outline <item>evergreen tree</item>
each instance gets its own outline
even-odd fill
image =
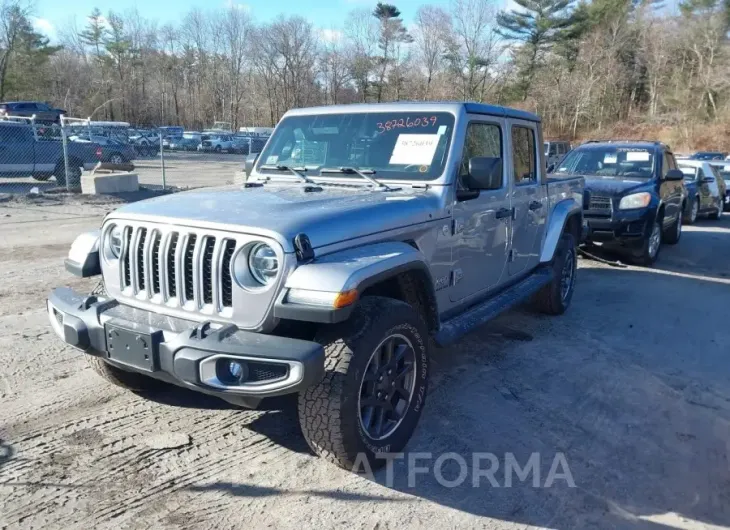
[[[507,40],[524,43],[515,53],[515,61],[518,67],[518,88],[523,100],[527,98],[537,68],[543,52],[549,51],[576,22],[570,8],[573,0],[514,0],[520,8],[507,11],[502,11],[497,15],[498,33]]]
[[[34,82],[27,74],[31,72],[39,73],[52,55],[59,51],[61,47],[49,45],[49,39],[43,35],[35,31],[29,17],[29,12],[25,10],[18,4],[9,4],[2,9],[3,26],[0,47],[2,51],[0,55],[0,100],[4,100],[7,93],[13,93],[25,98],[29,92],[37,92],[45,87],[39,86],[39,82]]]
[[[377,6],[373,12],[373,16],[380,22],[378,44],[381,54],[376,60],[380,67],[378,76],[377,87],[377,101],[381,103],[388,67],[393,60],[398,58],[394,57],[396,45],[400,43],[409,43],[414,41],[408,33],[400,17],[401,13],[395,5],[378,2]]]

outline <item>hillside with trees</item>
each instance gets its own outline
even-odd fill
[[[77,26],[64,28],[52,44],[31,25],[33,12],[18,0],[2,0],[0,10],[0,99],[45,99],[77,116],[126,121],[141,125],[177,124],[200,129],[219,119],[240,126],[274,124],[288,108],[325,104],[403,100],[469,100],[516,106],[542,114],[550,136],[567,138],[621,135],[657,137],[688,147],[723,147],[730,131],[730,70],[729,55],[730,0],[682,0],[676,13],[656,1],[618,0],[516,0],[514,9],[500,11],[496,0],[453,0],[446,8],[425,4],[408,16],[409,25],[396,5],[382,3],[349,12],[340,28],[320,28],[312,20],[284,15],[270,22],[257,22],[246,9],[191,10],[175,25],[144,19],[138,12],[94,11]]]

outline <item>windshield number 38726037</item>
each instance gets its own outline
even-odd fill
[[[407,118],[395,119],[384,122],[378,122],[377,124],[378,132],[381,133],[392,130],[402,128],[407,128],[424,127],[435,126],[438,120],[437,116],[433,116],[429,117],[423,117],[412,119],[409,117]]]

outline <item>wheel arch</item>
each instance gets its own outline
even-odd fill
[[[552,261],[559,243],[561,235],[567,230],[577,230],[576,242],[580,242],[582,233],[583,217],[583,207],[574,199],[571,198],[562,200],[555,205],[551,211],[542,250],[540,257],[540,263],[547,263]]]
[[[403,241],[391,241],[362,246],[334,253],[300,266],[288,277],[284,288],[277,300],[274,310],[274,316],[291,320],[312,321],[324,323],[340,322],[347,319],[362,298],[373,295],[388,297],[408,303],[421,313],[431,332],[438,327],[438,310],[433,280],[425,256],[415,246]],[[357,291],[357,302],[340,309],[321,307],[315,311],[305,305],[288,303],[288,293],[293,290],[325,292],[335,294]]]
[[[424,319],[431,333],[438,331],[439,321],[438,305],[430,272],[425,268],[414,263],[413,266],[405,267],[399,270],[394,270],[389,274],[383,277],[375,279],[367,285],[359,298],[370,296],[381,296],[402,301],[413,307]]]

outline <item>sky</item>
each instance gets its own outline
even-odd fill
[[[266,22],[276,18],[279,14],[304,16],[320,29],[340,29],[347,12],[357,8],[373,9],[378,0],[211,0],[207,1],[197,0],[75,0],[71,3],[60,0],[35,0],[34,23],[37,30],[54,40],[60,30],[75,21],[77,27],[82,28],[93,8],[98,7],[105,15],[110,9],[119,12],[136,8],[143,17],[165,23],[176,23],[193,8],[208,10],[222,9],[235,5],[246,9],[257,22]],[[418,8],[426,3],[448,7],[448,0],[389,0],[399,8],[407,25],[411,23]],[[498,5],[502,5],[506,0],[496,0]]]

